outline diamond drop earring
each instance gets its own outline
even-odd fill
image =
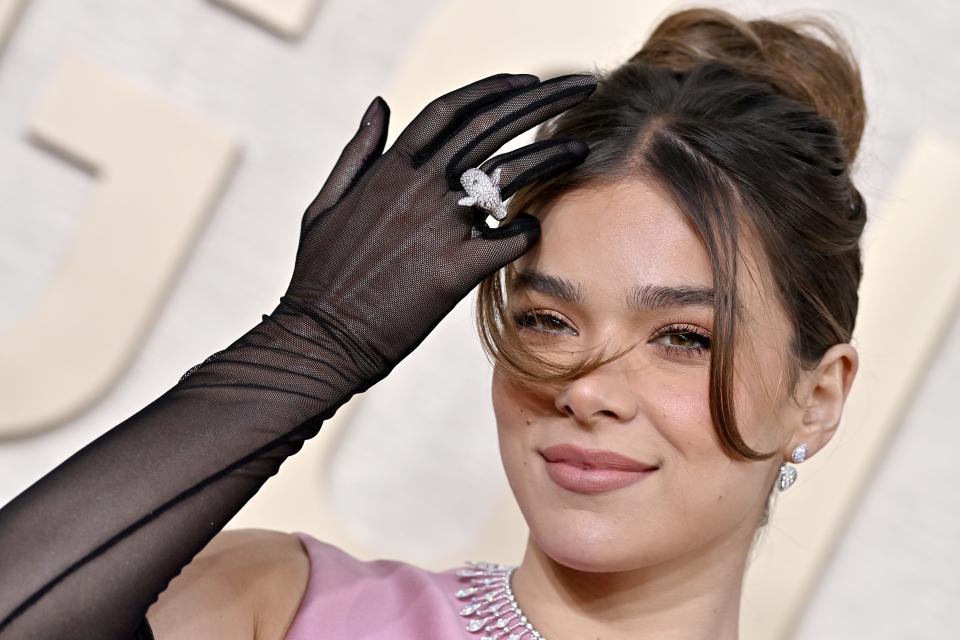
[[[784,462],[780,467],[777,482],[778,489],[782,492],[789,488],[796,480],[797,476],[797,469]],[[791,456],[791,460],[797,464],[801,463],[806,459],[807,451],[806,444],[801,444],[794,449]]]

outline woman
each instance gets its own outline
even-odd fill
[[[573,75],[541,82],[533,76],[502,74],[479,81],[432,101],[383,154],[389,110],[378,97],[304,218],[293,278],[279,306],[249,333],[188,372],[172,390],[74,455],[0,511],[0,635],[4,638],[132,638],[245,638],[687,638],[736,639],[742,578],[753,539],[767,520],[769,496],[793,482],[796,464],[823,448],[834,433],[859,362],[850,340],[855,322],[865,204],[849,178],[865,119],[859,71],[843,40],[821,24],[832,45],[806,34],[801,23],[739,20],[720,10],[692,9],[667,16],[637,55],[606,76]],[[518,569],[483,564],[436,573],[395,561],[362,562],[305,534],[219,529],[345,400],[383,378],[481,280],[478,316],[482,339],[495,358],[493,397],[504,467],[531,534]],[[512,198],[509,219],[492,230],[464,203],[463,172],[479,165]],[[551,117],[534,144],[487,160],[505,141]]]

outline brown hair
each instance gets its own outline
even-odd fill
[[[737,427],[732,389],[737,300],[736,281],[739,227],[756,239],[772,275],[778,299],[791,323],[789,389],[795,389],[800,367],[814,368],[830,345],[850,341],[855,323],[862,270],[859,242],[866,219],[866,206],[850,175],[865,124],[866,114],[859,68],[848,44],[830,24],[818,17],[742,20],[720,9],[692,8],[670,14],[656,27],[641,50],[609,73],[599,73],[599,86],[591,97],[541,126],[536,139],[571,137],[587,143],[592,151],[584,163],[569,172],[519,189],[510,202],[510,213],[547,206],[562,195],[588,186],[639,178],[652,180],[666,191],[701,238],[711,261],[716,294],[710,366],[710,408],[718,439],[729,456],[752,460],[767,460],[777,452],[760,453],[746,445]],[[485,350],[520,384],[565,383],[614,359],[600,353],[569,366],[549,361],[527,348],[507,314],[503,271],[481,282],[475,316]]]

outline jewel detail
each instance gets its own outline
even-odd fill
[[[778,483],[778,487],[781,492],[786,490],[794,483],[797,478],[797,472],[796,468],[783,463],[780,468],[777,483]]]
[[[478,167],[466,170],[460,177],[461,184],[468,195],[458,200],[458,205],[465,206],[476,206],[486,211],[498,221],[502,221],[508,214],[506,206],[502,200],[499,188],[499,182],[501,175],[502,167],[497,167],[489,176]]]
[[[455,595],[460,600],[470,599],[470,603],[459,610],[460,615],[469,619],[465,627],[470,633],[485,632],[478,640],[545,640],[529,621],[520,608],[512,592],[511,579],[517,567],[485,562],[466,561],[469,568],[460,569],[455,573],[463,580],[469,580],[470,586],[458,590]]]
[[[791,458],[794,463],[801,463],[806,460],[807,454],[807,448],[806,444],[801,444],[793,450]]]

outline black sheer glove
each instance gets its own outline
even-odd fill
[[[81,449],[0,510],[0,637],[5,640],[70,638],[130,640],[140,627],[147,610],[166,586],[255,493],[289,455],[294,454],[344,402],[386,376],[481,279],[523,254],[539,236],[537,220],[525,214],[494,230],[484,224],[485,215],[456,203],[465,194],[457,178],[515,136],[587,98],[596,86],[592,75],[573,75],[540,82],[535,76],[502,74],[470,84],[430,102],[383,155],[389,114],[385,101],[375,98],[324,186],[303,217],[300,242],[291,283],[276,309],[244,336],[187,372],[178,384],[143,409]],[[589,151],[583,142],[545,139],[481,164],[488,173],[501,166],[504,199],[523,185],[580,164]]]

